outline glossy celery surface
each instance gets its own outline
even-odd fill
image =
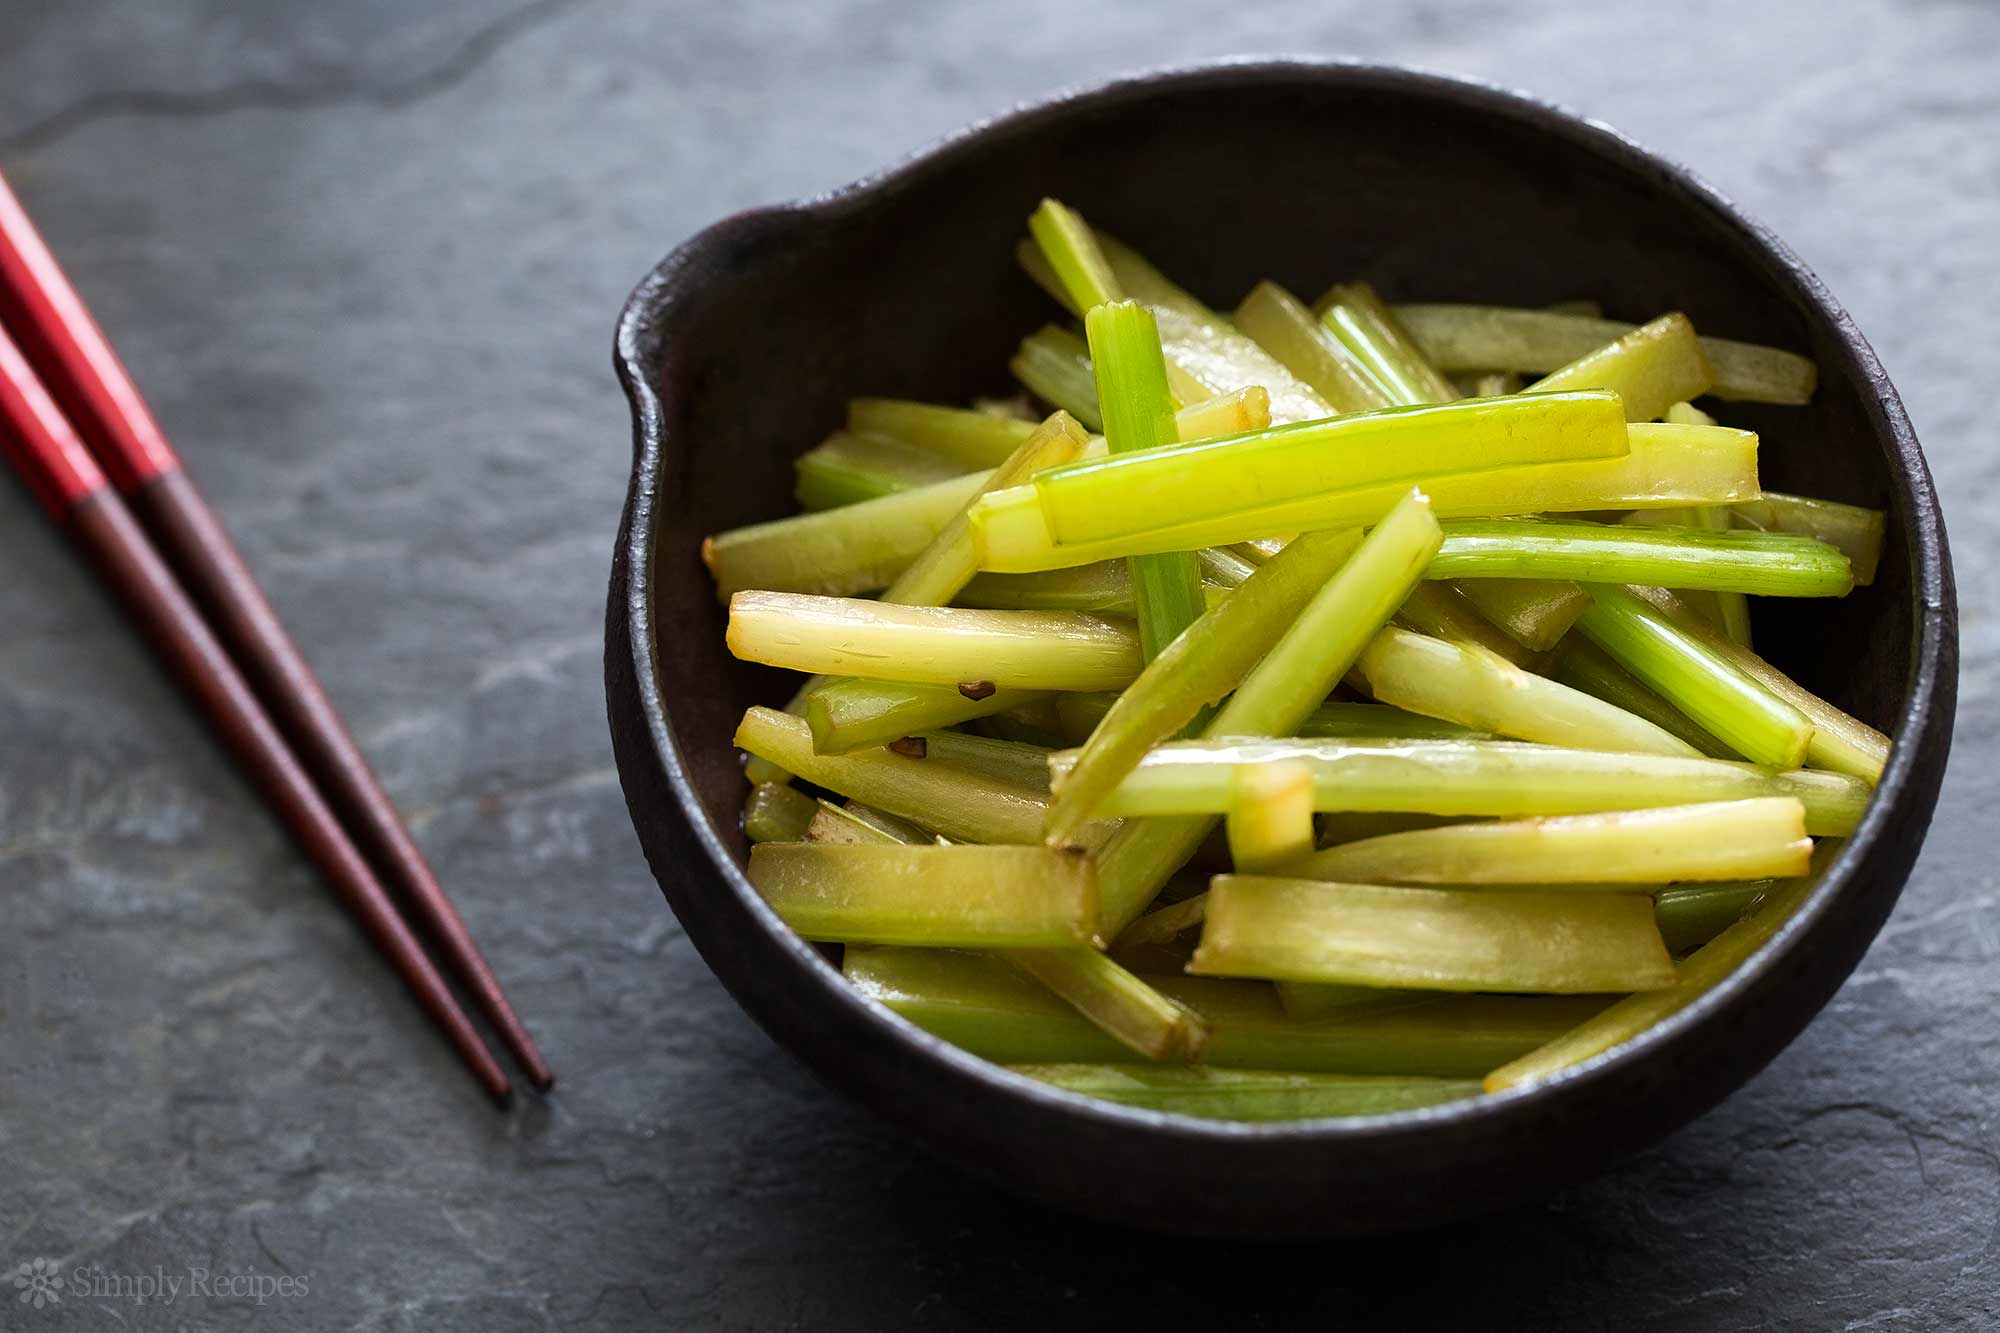
[[[1871,585],[1879,564],[1886,515],[1880,510],[1768,491],[1758,497],[1737,502],[1729,507],[1734,521],[1749,529],[1771,532],[1784,532],[1814,538],[1839,548],[1849,558],[1857,585]]]
[[[1301,612],[1361,543],[1358,531],[1310,534],[1255,572],[1227,601],[1207,613],[1161,655],[1153,660],[1094,727],[1072,773],[1075,783],[1053,807],[1048,836],[1060,843],[1087,819],[1096,797],[1114,785],[1150,747],[1179,733],[1198,713],[1230,692],[1297,620]]]
[[[801,507],[809,511],[833,508],[961,476],[968,470],[955,461],[898,440],[843,431],[834,434],[795,461],[795,496]]]
[[[844,596],[886,587],[986,485],[987,473],[977,472],[865,501],[734,529],[708,537],[700,551],[724,602],[738,591],[762,589]]]
[[[1100,815],[1195,816],[1225,812],[1236,766],[1299,759],[1314,769],[1316,808],[1337,811],[1398,811],[1451,816],[1511,816],[1577,814],[1769,796],[1795,796],[1805,805],[1807,832],[1813,836],[1843,836],[1853,831],[1872,791],[1868,783],[1851,775],[1813,770],[1784,770],[1725,760],[1588,751],[1510,741],[1363,741],[1294,739],[1176,742],[1154,748],[1100,806]],[[1074,751],[1050,757],[1055,789],[1060,795]],[[1107,917],[1112,899],[1106,879]]]
[[[1757,493],[1756,435],[1727,429],[1650,424],[1628,426],[1629,453],[1623,457],[1497,467],[1425,477],[1421,484],[1441,518],[1495,517],[1526,512],[1590,511],[1728,503]],[[1373,523],[1407,487],[1401,481],[1332,491],[1262,508],[1222,513],[1205,504],[1183,521],[1119,537],[1090,541],[1058,542],[1042,506],[1044,477],[1035,484],[987,494],[975,507],[973,519],[983,570],[1022,571],[1062,567],[1150,551],[1225,546],[1308,530]],[[1469,401],[1433,411],[1470,409],[1478,400]]]
[[[1704,945],[1741,918],[1758,899],[1774,887],[1773,882],[1759,880],[1735,883],[1700,884],[1670,888],[1658,894],[1655,900],[1656,917],[1670,952],[1679,958]]]
[[[1124,299],[1122,289],[1097,243],[1096,237],[1081,215],[1055,199],[1045,198],[1029,219],[1029,232],[1067,295],[1070,307],[1085,312],[1099,305]]]
[[[969,470],[995,467],[1016,450],[1035,428],[1030,422],[969,409],[899,399],[879,398],[857,398],[849,402],[847,425],[851,432],[894,439],[929,451]]]
[[[1454,739],[1475,738],[1487,735],[1463,726],[1380,703],[1338,701],[1321,705],[1298,724],[1293,733],[1302,737],[1341,737],[1387,739]],[[1084,744],[1121,696],[1106,692],[1066,693],[1055,696],[1062,732],[1074,746]]]
[[[1131,622],[1076,613],[892,605],[876,601],[786,593],[742,592],[732,598],[726,641],[738,658],[808,672],[943,684],[986,682],[1000,688],[1036,690],[1123,688],[1137,676],[1141,664],[1137,631]]]
[[[1720,590],[1700,591],[1679,589],[1683,599],[1699,605],[1705,617],[1719,627],[1726,638],[1747,648],[1753,646],[1747,596],[1740,592]],[[1704,506],[1676,510],[1636,511],[1620,520],[1626,526],[1695,528],[1713,532],[1728,532],[1733,524],[1731,509],[1721,506]],[[1851,560],[1848,570],[1852,579]]]
[[[1715,384],[1715,373],[1689,319],[1674,312],[1655,319],[1566,364],[1528,387],[1531,393],[1584,388],[1608,389],[1619,394],[1631,421],[1646,422],[1663,416],[1674,404],[1709,391]]]
[[[1392,887],[1232,874],[1217,877],[1209,891],[1206,921],[1189,970],[1198,974],[1421,989],[1558,994],[1619,993],[1654,989],[1672,984],[1675,970],[1657,928],[1651,898],[1637,893],[1584,894],[1528,890]]]
[[[1521,667],[1533,670],[1545,665],[1545,658],[1481,613],[1458,586],[1441,582],[1420,582],[1396,613],[1397,621],[1437,638],[1486,649]],[[1505,581],[1486,580],[1489,586]]]
[[[1094,948],[1008,950],[1001,956],[1037,981],[1123,1045],[1156,1061],[1185,1061],[1200,1058],[1211,1037],[1210,1025],[1200,1016]]]
[[[1480,615],[1531,652],[1544,653],[1554,648],[1589,603],[1590,593],[1574,581],[1539,578],[1469,578],[1454,586]]]
[[[1132,585],[1125,561],[1105,561],[1076,567],[1025,574],[977,574],[954,600],[956,605],[993,609],[1074,610],[1132,617],[1135,606]]]
[[[1023,339],[1008,368],[1025,388],[1052,406],[1067,411],[1093,430],[1102,431],[1102,418],[1098,408],[1094,373],[1085,342],[1072,331],[1051,324]]]
[[[1735,759],[1735,752],[1701,728],[1677,708],[1635,678],[1599,648],[1580,635],[1565,640],[1549,673],[1553,679],[1643,718],[1682,740],[1700,753],[1710,758]]]
[[[1438,304],[1404,304],[1393,307],[1399,320],[1434,363],[1447,372],[1500,370],[1544,374],[1552,372],[1635,330],[1632,324],[1573,314],[1476,305]],[[1714,397],[1795,405],[1809,401],[1817,384],[1817,368],[1809,358],[1766,346],[1704,336],[1699,340],[1715,374]]]
[[[1804,763],[1815,727],[1806,716],[1739,669],[1708,643],[1627,589],[1596,584],[1593,605],[1578,621],[1576,629],[1633,675],[1748,760],[1788,768]]]
[[[1265,874],[1311,854],[1314,848],[1312,773],[1305,765],[1280,763],[1257,769],[1238,769],[1225,826],[1231,862],[1238,873]]]
[[[745,835],[752,843],[802,840],[817,809],[814,799],[780,783],[755,783],[744,805],[743,822]]]
[[[1330,333],[1296,297],[1276,284],[1265,280],[1252,289],[1234,313],[1234,324],[1340,412],[1366,411],[1391,405],[1394,400],[1359,358]]]
[[[1475,1077],[1557,1037],[1604,1006],[1595,998],[1548,996],[1432,996],[1419,1003],[1359,1008],[1339,1021],[1295,1022],[1286,1016],[1272,987],[1259,983],[1172,976],[1142,978],[1165,995],[1201,1014],[1213,1030],[1203,1058],[1214,1066],[1315,1072]],[[993,958],[946,950],[854,947],[845,953],[844,972],[860,992],[931,1032],[975,1054],[999,1063],[1102,1063],[1126,1060],[1125,1047],[1009,965]]]
[[[1669,755],[1696,755],[1695,749],[1655,724],[1584,693],[1522,669],[1488,651],[1390,627],[1375,635],[1355,666],[1374,698],[1412,712],[1442,718],[1468,728],[1523,740],[1582,749]]]
[[[1843,596],[1854,587],[1849,562],[1837,548],[1814,539],[1787,534],[1523,519],[1452,519],[1446,523],[1444,544],[1429,576],[1471,581],[1488,577],[1588,579],[1595,583],[1631,583],[1680,589],[1709,589],[1770,596],[1815,597]]]
[[[1091,307],[1086,320],[1109,458],[1147,453],[1177,443],[1178,437],[1154,315],[1137,304],[1122,302]],[[1192,550],[1133,556],[1127,560],[1143,654],[1147,661],[1153,660],[1204,612],[1199,564]]]
[[[1204,1067],[1176,1068],[1145,1065],[1057,1064],[1011,1066],[1013,1072],[1067,1091],[1125,1105],[1209,1119],[1257,1122],[1384,1114],[1435,1105],[1479,1094],[1477,1080],[1316,1074],[1281,1071],[1256,1071]]]
[[[1721,881],[1805,874],[1812,847],[1804,826],[1804,807],[1794,798],[1761,798],[1598,814],[1484,822],[1389,834],[1327,848],[1293,864],[1286,873],[1301,878],[1377,884],[1661,885],[1678,881]]]
[[[1005,711],[1042,696],[1037,690],[997,689],[981,698],[971,698],[956,686],[847,678],[829,683],[806,697],[803,714],[811,728],[813,747],[822,754],[841,754],[871,746],[884,745],[901,737],[957,725],[962,722]]]
[[[959,947],[1045,948],[1088,944],[1098,933],[1098,915],[1094,868],[1086,855],[1039,847],[952,845],[946,847],[808,843],[762,843],[752,847],[746,874],[769,905],[800,935],[816,941]]]
[[[1044,792],[1048,789],[1048,749],[1030,743],[951,730],[936,730],[907,737],[913,749],[921,749],[923,758]]]
[[[1337,284],[1322,296],[1316,307],[1321,325],[1365,366],[1377,382],[1386,387],[1391,401],[1414,404],[1451,402],[1458,395],[1455,387],[1428,360],[1368,283]]]

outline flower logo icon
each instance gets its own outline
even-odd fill
[[[13,1283],[20,1293],[17,1299],[24,1304],[31,1304],[37,1310],[60,1303],[60,1290],[64,1283],[56,1261],[48,1258],[36,1258],[21,1265],[13,1277]]]

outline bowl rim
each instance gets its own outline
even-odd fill
[[[853,182],[793,201],[745,210],[712,223],[669,253],[633,290],[618,319],[613,361],[634,421],[634,458],[616,559],[626,574],[622,607],[630,659],[616,664],[636,685],[652,752],[695,838],[745,914],[814,980],[823,999],[968,1078],[1063,1116],[1183,1139],[1260,1144],[1368,1140],[1516,1115],[1605,1082],[1728,1009],[1781,965],[1836,912],[1864,894],[1864,855],[1927,785],[1933,798],[1949,747],[1956,692],[1956,603],[1946,534],[1934,484],[1901,400],[1862,333],[1820,280],[1778,236],[1695,173],[1608,125],[1554,101],[1496,83],[1409,65],[1338,58],[1234,56],[1141,68],[1103,81],[1072,86],[972,122]],[[1825,323],[1857,385],[1871,433],[1886,452],[1894,516],[1905,534],[1913,605],[1909,681],[1893,730],[1890,759],[1859,824],[1793,917],[1722,982],[1634,1038],[1538,1082],[1416,1110],[1271,1123],[1226,1122],[1120,1105],[1056,1089],[964,1051],[860,994],[815,947],[796,936],[765,903],[704,815],[669,718],[656,664],[650,600],[657,530],[649,487],[658,484],[665,407],[650,383],[643,357],[647,331],[680,302],[675,283],[707,254],[806,224],[852,215],[900,183],[949,167],[998,138],[1027,134],[1066,116],[1166,94],[1288,82],[1345,87],[1436,99],[1555,137],[1652,182],[1762,252],[1791,300]],[[1885,915],[1902,886],[1891,885]]]

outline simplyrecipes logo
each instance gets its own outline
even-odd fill
[[[310,1294],[310,1275],[260,1273],[254,1270],[219,1272],[199,1265],[173,1271],[157,1265],[147,1272],[112,1272],[94,1264],[63,1270],[56,1259],[37,1257],[20,1264],[10,1275],[18,1303],[38,1311],[63,1304],[121,1304],[169,1306],[192,1299],[228,1304],[247,1303],[262,1307],[276,1300],[304,1298]]]

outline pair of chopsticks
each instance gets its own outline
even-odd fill
[[[392,883],[534,1086],[548,1088],[552,1075],[379,783],[207,502],[187,474],[116,356],[5,182],[0,178],[0,450],[64,530],[83,550],[214,728],[490,1095],[505,1098],[511,1083],[387,893],[382,879]]]

